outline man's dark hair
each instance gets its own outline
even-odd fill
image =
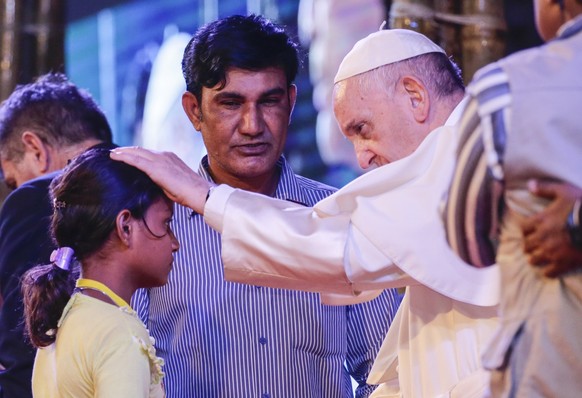
[[[80,143],[88,139],[95,139],[105,142],[112,142],[112,133],[106,117],[88,92],[78,88],[61,73],[49,73],[38,78],[35,82],[19,86],[14,91],[0,106],[0,149],[2,157],[9,160],[18,160],[23,156],[24,148],[20,138],[25,131],[33,131],[44,142],[55,148],[64,147]]]
[[[201,100],[202,87],[211,88],[220,83],[220,89],[226,85],[226,73],[231,68],[237,68],[253,71],[257,71],[271,67],[276,67],[284,70],[289,86],[294,81],[299,67],[298,46],[296,42],[292,40],[282,27],[259,15],[242,16],[238,15],[218,20],[201,27],[195,34],[187,45],[182,62],[182,69],[188,91]]]

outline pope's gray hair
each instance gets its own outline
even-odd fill
[[[364,93],[382,86],[385,89],[388,95],[392,95],[399,79],[407,75],[413,76],[418,79],[438,98],[444,99],[464,91],[464,85],[459,67],[448,57],[442,53],[428,53],[391,64],[382,66],[373,70],[353,77],[354,81]]]

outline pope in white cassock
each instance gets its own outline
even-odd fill
[[[119,148],[111,156],[141,168],[163,187],[171,198],[203,214],[207,223],[222,234],[223,258],[226,280],[267,286],[320,292],[324,301],[330,304],[345,304],[371,299],[379,290],[390,287],[406,287],[404,299],[380,351],[368,380],[372,384],[381,384],[372,397],[481,397],[487,388],[488,375],[481,367],[481,354],[497,325],[496,307],[499,295],[497,266],[478,270],[464,263],[447,246],[439,208],[451,178],[456,144],[455,125],[464,106],[464,89],[460,73],[441,48],[422,35],[409,30],[381,30],[359,41],[344,59],[335,78],[334,112],[342,133],[353,143],[361,168],[375,168],[311,208],[234,189],[225,185],[211,187],[172,153],[158,153],[139,148]]]

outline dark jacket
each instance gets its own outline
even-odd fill
[[[4,301],[0,309],[0,398],[27,398],[32,397],[31,381],[35,350],[27,341],[24,336],[22,297],[20,289],[20,278],[29,268],[40,263],[47,263],[54,246],[50,237],[50,220],[52,213],[52,207],[48,195],[48,187],[56,173],[47,175],[27,182],[10,194],[6,199],[0,211],[0,293]]]

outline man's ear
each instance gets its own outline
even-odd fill
[[[45,174],[50,171],[51,162],[55,161],[51,156],[51,152],[49,146],[35,133],[30,131],[26,131],[21,135],[21,140],[23,144],[25,153],[27,153],[32,162],[32,166],[39,175]]]
[[[185,91],[182,96],[182,105],[185,112],[191,122],[196,130],[199,131],[201,130],[202,114],[201,109],[201,105],[195,95],[188,91]]]
[[[132,223],[133,218],[130,211],[126,209],[124,209],[117,215],[116,220],[116,232],[120,241],[128,248],[131,246],[131,236],[133,232],[133,228]]]
[[[289,125],[291,121],[291,117],[296,103],[297,93],[297,87],[295,84],[291,84],[288,89],[288,95],[290,108],[289,111]]]
[[[409,76],[402,77],[401,83],[407,95],[410,106],[415,119],[419,123],[425,122],[429,115],[430,107],[430,102],[428,90],[420,81],[413,77]]]

